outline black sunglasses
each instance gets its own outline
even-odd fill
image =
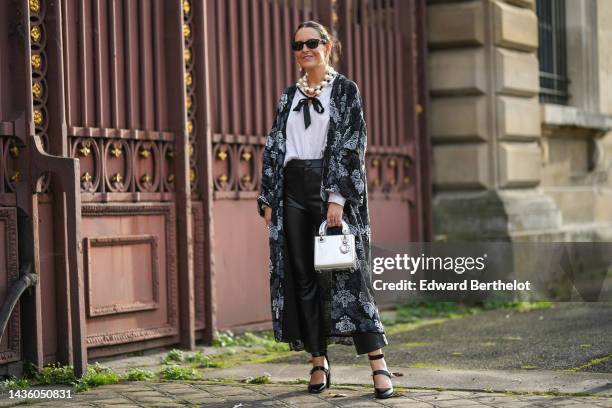
[[[303,49],[304,43],[310,49],[315,49],[319,46],[319,42],[324,44],[328,41],[324,39],[308,39],[310,40],[302,41],[293,41],[291,45],[292,49],[295,51],[300,51]]]

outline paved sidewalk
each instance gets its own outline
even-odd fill
[[[391,371],[396,375],[393,380],[397,395],[387,400],[373,399],[368,367],[332,365],[332,388],[319,395],[311,395],[306,392],[307,371],[304,366],[293,364],[253,364],[238,367],[205,371],[203,381],[128,382],[96,388],[86,392],[74,394],[71,400],[34,400],[26,405],[35,407],[52,406],[81,407],[236,407],[398,407],[425,408],[443,407],[463,408],[486,407],[514,408],[525,407],[585,407],[612,408],[612,376],[607,373],[511,370],[458,370],[391,367]],[[246,384],[245,379],[269,373],[272,383],[263,385]],[[26,401],[0,399],[0,407],[11,407]],[[127,360],[120,360],[116,362],[125,364]]]
[[[253,385],[237,383],[198,382],[144,382],[104,386],[87,392],[76,394],[72,400],[50,401],[27,404],[32,407],[60,406],[65,407],[101,407],[117,408],[140,407],[228,407],[236,408],[249,407],[396,407],[419,408],[445,407],[462,408],[491,407],[502,408],[539,407],[565,407],[580,408],[585,407],[608,408],[612,407],[612,398],[518,394],[496,393],[472,391],[443,391],[416,389],[398,389],[395,396],[386,400],[377,400],[373,398],[371,389],[367,387],[351,386],[333,386],[321,395],[310,395],[305,390],[305,384],[294,385],[282,384]],[[16,406],[17,402],[10,404],[0,404],[5,407]]]

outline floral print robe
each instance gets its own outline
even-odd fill
[[[346,200],[343,212],[343,218],[356,238],[357,268],[317,274],[327,343],[337,343],[353,345],[352,334],[360,332],[385,333],[373,295],[371,279],[371,241],[365,160],[367,134],[358,85],[339,73],[333,84],[330,105],[330,120],[323,160],[323,168],[321,188],[321,217],[326,220],[329,192],[339,192]],[[290,112],[291,102],[298,87],[293,85],[286,88],[281,95],[272,128],[267,136],[263,157],[261,191],[257,199],[258,212],[263,218],[265,205],[272,207],[272,218],[269,228],[270,260],[269,269],[272,319],[275,339],[281,342],[288,342],[291,350],[305,350],[299,331],[296,297],[293,292],[293,282],[287,255],[283,225],[284,166],[286,139],[286,123]]]

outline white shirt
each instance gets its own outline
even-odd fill
[[[335,77],[331,83],[327,84],[322,90],[321,94],[317,97],[320,101],[324,109],[324,113],[318,113],[314,108],[311,103],[305,104],[299,112],[293,110],[298,104],[301,99],[306,97],[298,88],[295,92],[286,125],[286,151],[285,155],[284,166],[292,159],[323,159],[330,119],[329,108],[331,97],[332,86],[335,80]],[[346,200],[343,196],[335,192],[330,192],[329,201],[337,203],[343,206]],[[305,108],[309,109],[311,122],[308,128],[305,127],[303,114]]]

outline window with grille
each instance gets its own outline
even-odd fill
[[[568,98],[568,87],[569,79],[567,75],[566,23],[565,0],[537,0],[536,11],[539,22],[539,47],[538,51],[540,86],[540,102],[544,103],[567,104]]]

